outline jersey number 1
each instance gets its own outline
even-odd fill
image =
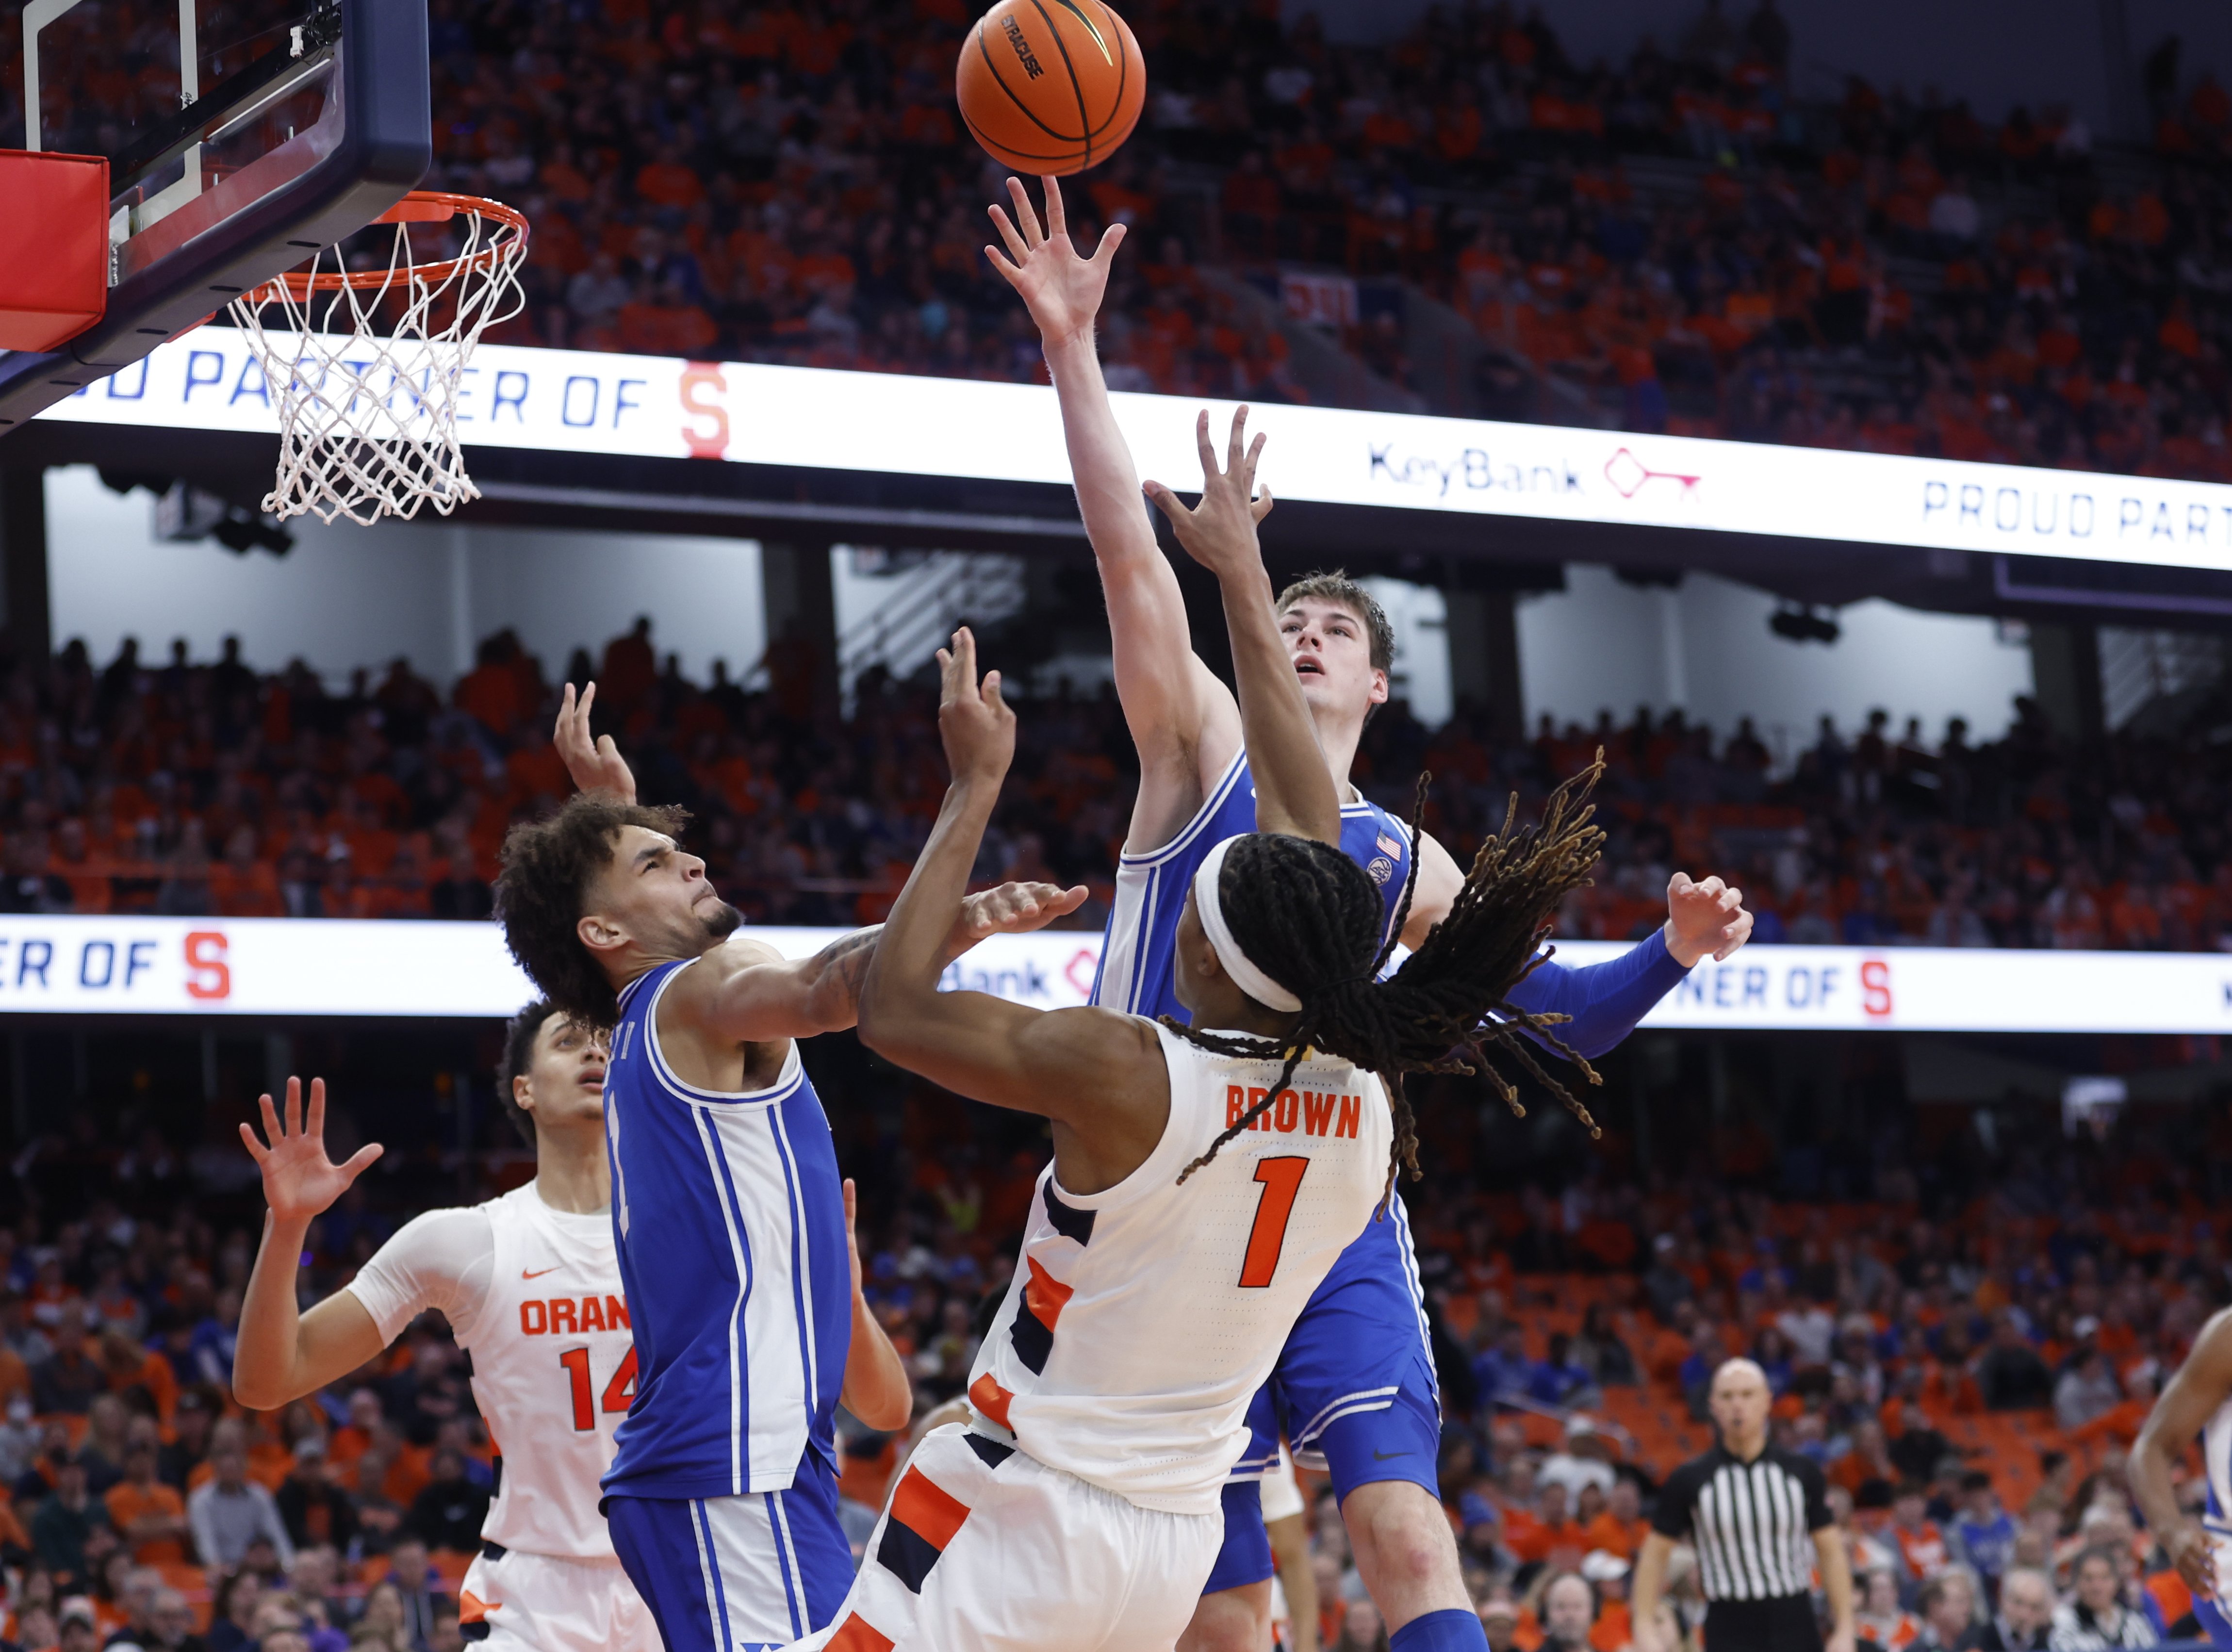
[[[597,1425],[592,1404],[588,1349],[582,1347],[566,1351],[558,1361],[569,1375],[574,1429],[588,1432]],[[637,1357],[632,1344],[601,1396],[601,1409],[607,1413],[626,1413],[632,1406],[637,1374]]]
[[[1299,1156],[1267,1158],[1257,1163],[1253,1177],[1263,1189],[1248,1242],[1239,1281],[1241,1288],[1264,1288],[1269,1286],[1279,1262],[1288,1225],[1309,1158]]]

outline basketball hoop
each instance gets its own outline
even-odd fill
[[[281,275],[232,300],[230,311],[264,374],[280,418],[281,447],[276,484],[262,508],[282,519],[309,513],[329,523],[342,515],[368,527],[385,515],[410,520],[424,504],[443,515],[480,495],[465,473],[456,425],[463,373],[485,327],[516,315],[525,302],[518,277],[529,230],[522,213],[490,199],[432,191],[413,191],[375,222],[398,227],[386,268],[349,272],[337,247],[321,249],[303,269]],[[410,236],[413,224],[446,224],[464,219],[457,256],[424,263],[413,261]]]

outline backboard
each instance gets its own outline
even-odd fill
[[[431,159],[425,0],[25,0],[21,14],[22,134],[0,133],[0,146],[105,156],[110,164],[108,303],[103,319],[52,353],[0,352],[0,435],[224,308],[233,297],[363,229],[421,180]]]

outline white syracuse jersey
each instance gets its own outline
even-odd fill
[[[1280,1063],[1217,1056],[1158,1026],[1170,1079],[1171,1110],[1163,1137],[1146,1161],[1115,1188],[1088,1196],[1061,1190],[1050,1164],[1040,1178],[1015,1277],[972,1371],[970,1401],[1034,1458],[1148,1509],[1183,1514],[1217,1513],[1223,1481],[1247,1443],[1246,1408],[1273,1368],[1293,1324],[1340,1253],[1370,1221],[1386,1187],[1392,1122],[1385,1092],[1375,1075],[1335,1059],[1305,1061],[1262,1118],[1181,1185],[1177,1178],[1276,1078]]]
[[[404,1227],[350,1285],[389,1341],[426,1305],[442,1309],[471,1360],[474,1396],[503,1461],[498,1488],[483,1529],[484,1541],[534,1554],[618,1564],[600,1507],[600,1481],[613,1454],[613,1435],[634,1397],[636,1360],[608,1212],[579,1215],[554,1210],[531,1183],[477,1207],[430,1212]]]

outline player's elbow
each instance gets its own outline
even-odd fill
[[[247,1362],[237,1358],[232,1375],[232,1392],[235,1402],[243,1409],[255,1411],[276,1411],[296,1396],[288,1390],[283,1380],[271,1381],[270,1374]]]
[[[904,1383],[895,1381],[886,1385],[887,1391],[864,1401],[854,1411],[855,1416],[866,1426],[879,1433],[896,1434],[904,1431],[912,1420],[912,1394]]]

